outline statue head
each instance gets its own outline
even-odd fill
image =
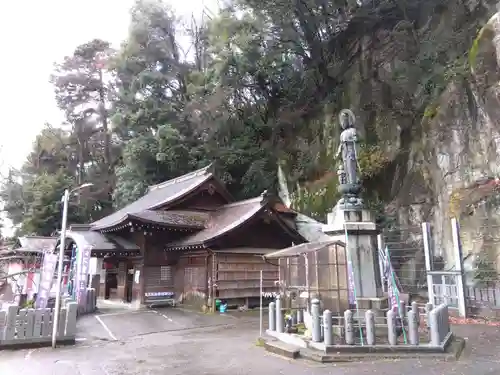
[[[355,121],[355,116],[353,112],[348,109],[344,109],[340,112],[339,116],[339,120],[342,130],[345,130],[354,127]]]

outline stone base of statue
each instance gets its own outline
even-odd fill
[[[338,203],[332,212],[328,214],[327,223],[323,228],[323,232],[346,244],[347,260],[352,262],[353,273],[356,298],[360,312],[370,309],[382,313],[388,308],[387,297],[382,293],[380,268],[378,259],[377,236],[380,231],[374,221],[372,212],[364,208],[362,200],[355,195],[345,195]]]

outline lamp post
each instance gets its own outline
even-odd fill
[[[61,302],[61,289],[63,266],[66,231],[67,223],[67,219],[69,199],[72,193],[82,189],[94,185],[91,183],[85,183],[76,188],[70,190],[66,189],[64,193],[62,198],[63,206],[62,221],[61,236],[59,252],[57,275],[56,294],[53,322],[52,341],[52,348],[56,348],[56,343],[57,333],[59,322],[59,313]]]

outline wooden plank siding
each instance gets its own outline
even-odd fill
[[[263,285],[264,293],[269,292],[273,292],[277,290],[275,283],[278,279],[279,270],[277,266],[267,263],[260,257],[253,254],[240,254],[218,253],[216,263],[216,296],[221,299],[246,298],[251,298],[260,297],[260,271],[263,270]]]

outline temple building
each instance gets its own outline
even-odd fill
[[[262,255],[308,241],[297,229],[295,222],[296,213],[286,208],[278,198],[263,194],[252,199],[235,201],[222,182],[213,174],[212,166],[204,168],[168,181],[149,187],[144,196],[110,215],[88,225],[71,226],[67,234],[67,256],[71,256],[75,248],[90,248],[90,274],[94,275],[88,282],[96,287],[101,298],[117,299],[139,305],[146,305],[171,299],[183,303],[203,304],[212,303],[217,298],[227,301],[231,305],[257,305],[260,294],[260,271],[263,270],[263,292],[275,292],[279,269],[277,265],[264,260]]]

